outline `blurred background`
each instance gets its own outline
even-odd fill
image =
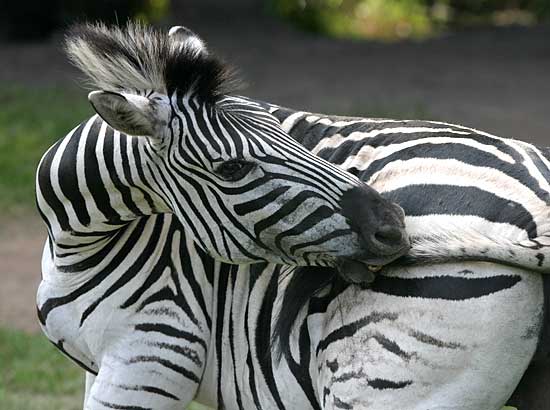
[[[124,23],[130,17],[160,26],[185,25],[202,35],[211,48],[239,69],[248,86],[242,94],[291,107],[336,114],[385,117],[433,119],[463,124],[503,136],[526,140],[541,145],[550,145],[550,0],[105,0],[3,0],[0,21],[0,410],[65,410],[81,408],[82,372],[58,354],[40,334],[35,314],[34,297],[40,278],[40,257],[45,233],[34,209],[34,173],[39,159],[46,149],[92,113],[77,73],[62,54],[63,30],[74,21],[93,20]]]

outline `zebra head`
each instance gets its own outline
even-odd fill
[[[146,182],[163,202],[157,208],[175,214],[199,245],[217,259],[232,263],[249,263],[263,261],[296,265],[337,266],[350,282],[365,282],[373,277],[372,271],[406,253],[409,248],[402,208],[385,199],[357,178],[309,152],[284,132],[278,121],[263,104],[231,93],[234,78],[227,67],[207,50],[202,40],[184,27],[173,28],[168,36],[152,29],[130,24],[125,30],[98,25],[77,26],[67,37],[67,49],[71,58],[99,90],[90,93],[89,99],[97,113],[114,129],[141,139],[147,148],[146,163],[140,165],[149,169],[154,178]]]

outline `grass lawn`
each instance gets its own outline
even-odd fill
[[[31,335],[18,331],[0,328],[0,409],[5,410],[72,410],[82,409],[82,398],[84,382],[84,371],[79,368],[65,357],[42,335]]]

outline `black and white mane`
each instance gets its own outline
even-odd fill
[[[128,23],[125,29],[98,24],[82,24],[73,26],[66,36],[66,50],[72,62],[88,75],[88,83],[92,89],[101,89],[115,92],[129,90],[141,91],[146,90],[171,95],[176,91],[195,94],[205,101],[212,101],[222,96],[236,91],[241,85],[234,69],[210,52],[204,52],[206,45],[191,33],[181,33],[182,41],[176,42],[169,38],[166,33],[149,26],[144,26],[138,23]]]

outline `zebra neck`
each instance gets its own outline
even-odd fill
[[[37,204],[41,215],[48,227],[50,237],[56,246],[73,247],[89,246],[101,243],[103,239],[109,238],[129,223],[144,216],[166,211],[154,188],[155,184],[154,170],[142,166],[150,148],[145,138],[127,136],[116,132],[96,115],[76,128],[51,148],[43,157],[38,168],[37,179]]]
[[[367,122],[378,122],[374,119],[371,119],[322,114],[296,110],[271,104],[265,104],[272,114],[281,122],[282,128],[292,136],[292,138],[309,150],[322,157],[323,153],[321,152],[324,147],[324,141],[328,141],[330,137],[340,134],[346,135]]]

